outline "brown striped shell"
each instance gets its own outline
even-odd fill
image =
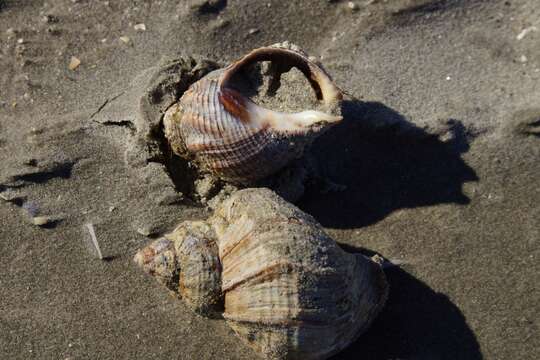
[[[196,235],[204,239],[214,235],[218,253],[212,252],[196,257],[207,259],[205,264],[213,264],[216,260],[220,262],[221,274],[213,278],[208,274],[192,274],[198,281],[209,283],[198,287],[208,289],[218,283],[221,291],[213,300],[220,299],[224,308],[223,316],[242,341],[268,359],[325,359],[345,348],[368,328],[384,304],[388,289],[384,274],[378,263],[362,255],[346,253],[328,236],[314,219],[266,188],[239,190],[220,205],[207,223],[208,228]],[[176,244],[188,241],[198,231],[179,234],[174,233],[167,237]],[[179,260],[178,265],[181,274],[187,265]],[[204,268],[199,266],[200,271],[214,271],[211,265]],[[190,222],[178,228],[193,228]],[[154,260],[158,262],[163,259],[158,255]]]
[[[296,47],[283,47],[271,46],[253,50],[241,59],[225,68],[212,72],[192,85],[183,95],[179,101],[168,109],[164,117],[164,133],[173,151],[179,155],[195,162],[200,169],[228,181],[241,184],[249,184],[273,174],[293,160],[302,156],[304,149],[322,130],[341,119],[341,117],[322,112],[311,110],[294,113],[284,113],[266,109],[256,104],[237,90],[232,79],[239,71],[256,62],[268,61],[300,69],[308,79],[314,90],[317,97],[330,112],[342,100],[342,92],[332,81],[328,74]]]

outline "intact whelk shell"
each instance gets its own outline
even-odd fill
[[[262,61],[270,61],[286,68],[296,67],[306,76],[319,99],[329,111],[336,108],[342,98],[342,92],[332,81],[328,74],[296,47],[283,47],[271,46],[253,50],[242,58],[225,68],[214,71],[192,85],[183,95],[179,101],[168,109],[164,117],[164,133],[173,151],[177,154],[195,162],[200,169],[228,181],[241,184],[249,184],[275,173],[293,160],[302,156],[304,149],[323,129],[343,119],[339,116],[313,110],[309,110],[296,113],[286,113],[269,110],[256,104],[237,90],[232,79],[240,71],[251,64]]]
[[[328,236],[314,219],[266,188],[239,190],[218,207],[212,217],[205,222],[184,222],[172,233],[156,241],[136,255],[137,263],[172,289],[175,281],[180,284],[177,288],[183,300],[194,310],[204,315],[222,311],[225,319],[241,340],[268,359],[325,359],[345,348],[368,328],[385,303],[388,291],[386,280],[379,263],[362,255],[346,253]],[[162,243],[163,252],[147,251]],[[185,262],[181,258],[186,256],[186,251],[181,249],[190,249],[189,259]],[[217,244],[215,248],[209,244],[213,241]],[[176,271],[169,270],[172,263]]]

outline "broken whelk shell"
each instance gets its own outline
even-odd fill
[[[287,43],[255,49],[226,68],[213,71],[192,85],[182,96],[179,101],[166,111],[163,122],[165,135],[173,151],[178,155],[194,162],[200,170],[210,173],[226,181],[238,184],[248,185],[275,173],[294,160],[302,156],[305,148],[328,127],[340,121],[343,117],[332,114],[338,108],[343,96],[342,92],[333,82],[324,69],[314,62],[296,46]],[[235,88],[233,77],[248,66],[261,61],[270,61],[286,71],[293,67],[297,68],[305,75],[313,89],[317,98],[328,112],[309,110],[293,113],[278,112],[259,106]]]
[[[171,289],[175,286],[181,297],[189,307],[203,315],[213,315],[219,312],[242,341],[267,359],[326,359],[344,349],[368,328],[383,307],[388,294],[388,286],[379,261],[359,254],[350,254],[340,248],[314,219],[266,188],[239,190],[218,206],[214,214],[206,221],[188,221],[183,223],[170,234],[152,243],[137,254],[135,260],[141,267]]]

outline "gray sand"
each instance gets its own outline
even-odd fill
[[[255,355],[241,344],[223,321],[199,318],[133,265],[132,257],[139,248],[180,221],[207,217],[208,211],[178,195],[163,165],[156,161],[157,145],[148,140],[152,125],[141,121],[138,103],[156,68],[181,55],[204,57],[224,64],[259,46],[290,40],[318,58],[341,87],[360,100],[344,104],[345,121],[317,140],[313,150],[326,177],[348,187],[344,192],[322,193],[312,188],[298,204],[314,217],[349,251],[375,252],[402,265],[386,270],[391,287],[389,302],[371,329],[337,359],[540,359],[539,331],[540,147],[540,9],[536,0],[448,1],[411,0],[359,1],[352,11],[344,1],[165,1],[154,2],[63,0],[45,1],[0,0],[0,193],[0,254],[0,287],[0,358],[12,359],[222,359],[252,359]],[[93,224],[104,258],[100,261],[89,248],[88,222]],[[41,228],[31,223],[34,216],[50,216],[50,223]],[[67,68],[73,55],[82,62],[74,71]],[[151,109],[158,112],[170,98],[164,97]],[[133,27],[144,22],[145,32]]]

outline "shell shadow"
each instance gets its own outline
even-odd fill
[[[344,191],[322,194],[313,189],[307,192],[298,205],[312,215],[325,227],[340,228],[356,228],[376,223],[395,210],[446,203],[467,204],[471,201],[462,191],[462,185],[466,182],[479,180],[474,170],[465,163],[461,155],[469,150],[469,140],[475,136],[466,129],[460,121],[452,119],[442,122],[439,134],[431,134],[409,122],[399,113],[380,103],[350,100],[343,103],[342,112],[344,119],[341,124],[331,129],[314,143],[312,151],[318,162],[321,175],[335,183],[347,186]]]
[[[445,359],[482,360],[482,356],[479,344],[473,332],[466,323],[466,319],[457,306],[453,304],[446,295],[436,292],[424,283],[397,266],[386,268],[385,273],[390,286],[390,291],[387,303],[370,328],[355,342],[338,354],[330,359],[335,360],[349,360],[362,358],[366,360],[393,359],[415,359],[422,360]],[[340,244],[343,249],[349,252],[361,252],[367,255],[372,255],[367,251],[346,245]]]

